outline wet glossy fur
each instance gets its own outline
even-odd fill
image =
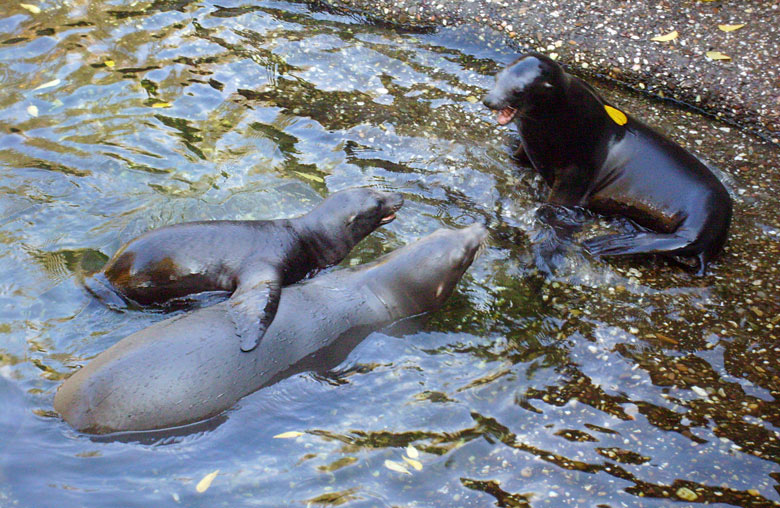
[[[672,141],[629,116],[626,124],[620,125],[607,114],[605,101],[586,83],[564,72],[558,64],[541,54],[527,54],[496,75],[496,85],[482,101],[489,109],[506,111],[502,119],[506,120],[512,113],[525,154],[534,168],[541,174],[550,188],[549,202],[567,207],[582,206],[600,213],[621,215],[641,226],[645,231],[602,236],[586,241],[584,246],[595,255],[615,255],[657,253],[697,257],[699,264],[699,273],[704,275],[708,262],[724,247],[732,214],[732,201],[726,189],[714,174],[694,156]]]
[[[224,303],[168,319],[132,334],[97,356],[63,383],[54,398],[54,408],[76,429],[93,433],[148,430],[173,427],[203,420],[232,407],[240,398],[296,372],[329,366],[320,362],[338,362],[370,332],[396,320],[437,309],[445,302],[479,251],[486,236],[485,227],[476,225],[459,230],[441,230],[366,265],[332,272],[284,289],[277,314],[264,339],[254,351],[242,354],[234,345],[236,330]]]

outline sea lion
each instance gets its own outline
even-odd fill
[[[339,263],[359,241],[380,226],[392,222],[403,203],[401,194],[381,192],[367,188],[352,188],[332,194],[309,213],[293,219],[250,221],[206,221],[177,224],[149,231],[121,247],[101,271],[85,281],[87,288],[103,300],[120,306],[126,303],[117,297],[142,305],[162,304],[198,293],[210,291],[227,291],[233,293],[228,302],[229,314],[236,324],[243,351],[250,351],[257,346],[275,315],[282,286],[292,284],[321,269]]]
[[[505,125],[515,120],[524,154],[550,187],[549,203],[569,207],[582,206],[599,213],[625,216],[642,227],[643,231],[600,236],[586,241],[585,246],[594,256],[654,253],[697,257],[699,275],[705,274],[708,262],[724,247],[732,214],[732,200],[722,183],[702,162],[677,144],[606,102],[585,82],[567,73],[551,59],[541,54],[531,53],[520,57],[497,75],[495,87],[484,97],[483,104],[498,113],[497,123]]]
[[[443,304],[484,243],[487,233],[483,226],[476,224],[459,230],[441,230],[365,265],[333,272],[283,289],[276,317],[256,350],[247,355],[230,345],[237,332],[225,302],[162,321],[127,337],[97,356],[63,383],[54,397],[54,408],[77,430],[92,433],[153,430],[198,422],[223,412],[244,396],[294,373],[313,368],[311,360],[324,351],[337,349],[342,358],[371,332],[398,320],[437,309]]]

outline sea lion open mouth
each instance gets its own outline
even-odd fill
[[[502,126],[507,124],[512,121],[515,116],[517,112],[517,108],[507,107],[498,111],[497,122]]]
[[[385,216],[380,220],[379,225],[385,225],[390,223],[396,219],[396,212],[402,207],[404,202],[403,198],[401,198],[399,193],[397,201],[393,203],[389,211],[388,215]]]

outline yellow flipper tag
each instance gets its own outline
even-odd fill
[[[626,124],[628,120],[626,115],[621,111],[608,105],[604,105],[605,110],[613,121],[617,124],[622,126]]]

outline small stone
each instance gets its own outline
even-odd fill
[[[689,501],[694,501],[699,497],[696,493],[686,487],[680,487],[676,492],[677,497],[684,500]]]

